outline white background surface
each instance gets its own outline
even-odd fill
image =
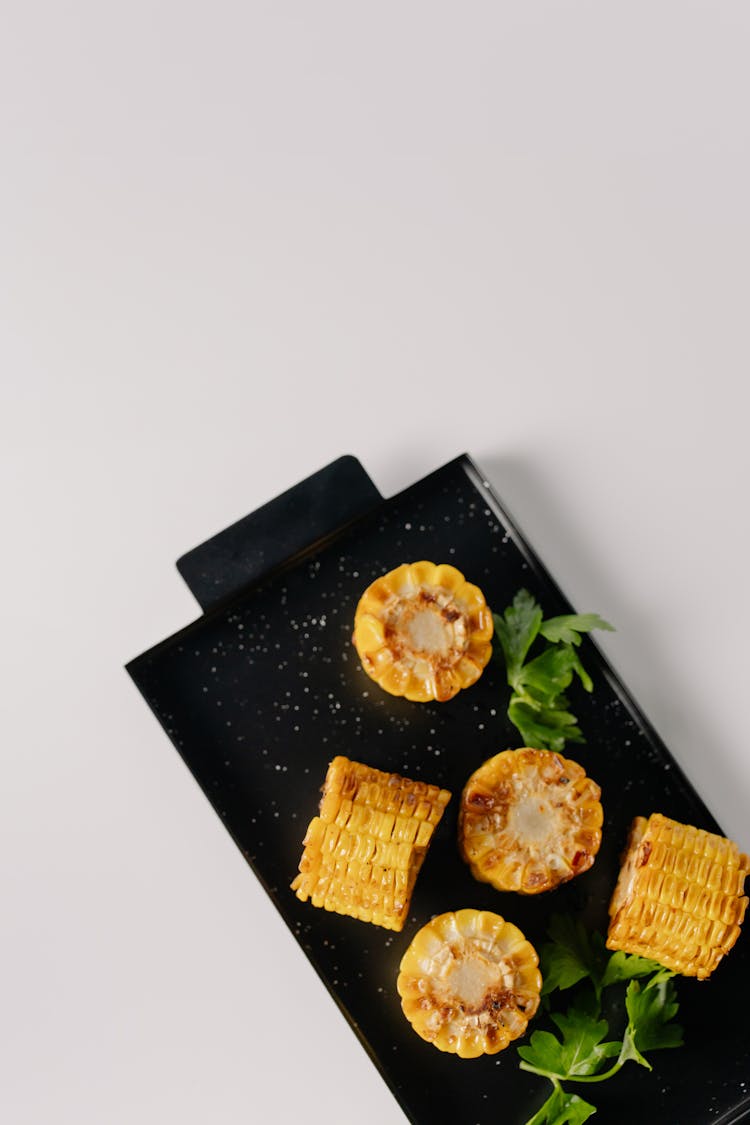
[[[750,9],[745,3],[192,3],[27,2],[5,5],[0,40],[0,445],[3,462],[1,893],[3,901],[0,1116],[13,1125],[187,1125],[342,1121],[354,1106],[359,1125],[395,1125],[403,1115],[122,669],[123,663],[198,614],[172,563],[184,551],[338,455],[355,452],[387,496],[466,449],[475,456],[573,603],[618,624],[600,644],[728,833],[750,848],[747,715],[748,587],[748,311],[750,295]]]

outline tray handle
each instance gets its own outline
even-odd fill
[[[204,611],[232,597],[248,584],[256,582],[277,566],[354,519],[364,514],[382,501],[382,496],[356,457],[344,455],[309,476],[267,503],[177,559],[177,569]]]

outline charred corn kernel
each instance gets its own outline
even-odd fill
[[[610,919],[607,948],[646,956],[683,975],[707,979],[738,938],[749,898],[743,895],[745,877],[750,869],[750,860],[727,838],[672,820],[658,813],[647,818],[637,817],[632,824],[617,883],[609,907]]]
[[[459,847],[475,878],[502,890],[533,894],[554,888],[591,867],[600,846],[603,815],[600,789],[579,764],[551,751],[523,748],[501,752],[485,762],[469,779],[462,794],[459,812]]]
[[[536,952],[518,928],[495,913],[470,909],[438,915],[416,934],[401,961],[397,985],[404,1013],[418,1035],[440,1049],[467,1058],[500,1052],[514,1039],[523,1034],[539,1003],[541,980]]]
[[[402,565],[374,581],[361,596],[355,615],[353,641],[366,672],[387,692],[413,701],[448,700],[460,690],[476,682],[490,658],[494,622],[481,590],[465,580],[463,574],[453,566],[421,561]]]
[[[451,796],[447,790],[369,767],[340,756],[331,761],[324,784],[318,817],[312,818],[306,834],[298,874],[291,885],[298,898],[319,907],[391,929],[401,930],[408,913],[412,890],[435,829]]]

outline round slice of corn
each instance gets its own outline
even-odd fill
[[[469,779],[462,794],[459,812],[459,847],[475,878],[502,890],[533,894],[551,889],[592,867],[600,845],[603,816],[600,789],[579,764],[551,751],[524,748],[501,752],[483,764]]]
[[[355,612],[353,642],[366,672],[388,693],[417,701],[446,701],[478,679],[490,658],[493,619],[481,590],[466,581],[462,573],[452,566],[421,561],[402,565],[379,578],[366,589]]]
[[[404,1013],[414,1029],[421,1037],[441,1050],[467,1058],[499,1052],[524,1033],[539,1004],[541,984],[537,953],[518,928],[495,913],[471,909],[437,915],[416,934],[401,961],[397,985]]]

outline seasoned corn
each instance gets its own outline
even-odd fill
[[[707,978],[737,940],[748,901],[742,892],[750,861],[729,839],[675,821],[655,813],[648,818],[636,817],[631,828],[618,880],[609,908],[611,918],[606,947],[648,957],[683,975]]]
[[[536,952],[517,927],[496,914],[471,908],[438,915],[416,934],[402,959],[397,984],[403,1011],[416,1032],[439,1049],[467,1058],[500,1052],[524,1032],[539,1003],[541,980]]]
[[[413,887],[435,829],[451,796],[449,792],[436,786],[386,773],[340,756],[331,761],[324,783],[319,815],[312,819],[305,837],[299,872],[291,885],[298,898],[319,907],[391,929],[401,930],[408,913]]]
[[[459,844],[461,852],[476,879],[489,883],[500,890],[534,894],[550,889],[591,868],[600,845],[603,816],[599,786],[588,777],[580,765],[551,751],[522,748],[502,752],[485,762],[469,779],[462,794],[459,815]]]
[[[355,615],[353,641],[366,672],[388,693],[416,701],[448,701],[460,690],[476,682],[490,658],[493,620],[481,589],[467,582],[455,567],[422,561],[402,565],[379,578],[366,589],[359,602]]]

